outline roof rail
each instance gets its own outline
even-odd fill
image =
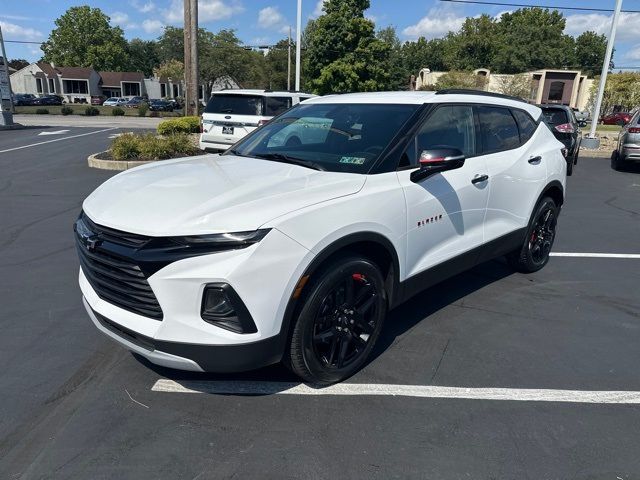
[[[519,97],[512,96],[493,92],[489,92],[480,90],[466,89],[457,89],[454,88],[450,89],[445,89],[436,91],[436,95],[445,94],[454,94],[471,95],[475,95],[493,97],[507,99],[521,102],[528,103],[527,101]]]
[[[310,94],[312,93],[300,90],[289,89],[291,90],[283,89],[265,89],[264,92],[270,92],[268,93],[279,92],[296,93],[303,94]]]

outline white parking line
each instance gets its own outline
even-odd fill
[[[380,396],[394,396],[432,398],[542,402],[559,402],[605,404],[640,404],[640,391],[596,391],[502,388],[474,388],[414,385],[368,384],[343,383],[321,388],[304,384],[284,382],[238,381],[175,381],[167,379],[160,379],[152,386],[152,391],[176,393],[200,393],[230,395],[289,395]]]
[[[105,129],[66,137],[58,138],[50,140],[22,146],[12,148],[3,150],[0,150],[0,153],[5,153],[26,148],[37,146],[54,142],[76,138],[89,135],[100,133],[113,130],[120,127],[113,127]]]
[[[581,253],[559,252],[551,252],[549,256],[562,257],[574,257],[597,258],[623,258],[640,259],[640,254],[628,254],[606,253]]]

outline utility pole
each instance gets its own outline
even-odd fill
[[[198,116],[199,92],[198,46],[197,44],[198,32],[198,9],[197,0],[183,0],[184,4],[184,33],[185,87],[185,115],[190,116]]]
[[[587,142],[582,145],[588,148],[597,148],[599,145],[599,141],[595,136],[598,121],[600,117],[600,113],[605,86],[613,49],[618,21],[622,5],[622,0],[616,0],[616,5],[612,20],[608,41],[597,94],[595,107],[592,113],[592,117],[590,133],[586,138]]]
[[[296,46],[295,85],[295,90],[300,92],[300,78],[301,56],[301,20],[302,0],[298,0],[297,5],[297,19],[296,42]]]
[[[0,28],[0,51],[1,55],[0,70],[0,126],[9,126],[13,125],[13,108],[11,92],[11,88],[8,68],[8,64],[1,27]]]
[[[288,58],[287,77],[287,90],[291,91],[291,26],[289,26],[288,47]]]

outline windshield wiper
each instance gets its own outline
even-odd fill
[[[297,165],[316,170],[325,171],[326,169],[317,163],[293,157],[280,153],[261,153],[253,155],[254,157],[269,160],[285,163]]]

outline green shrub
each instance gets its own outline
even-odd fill
[[[174,133],[200,133],[200,117],[190,116],[192,117],[184,117],[165,121],[159,124],[157,128],[158,134],[167,135]]]
[[[130,133],[126,133],[119,136],[114,139],[111,145],[111,149],[112,155],[115,160],[127,160],[139,157],[140,153],[140,136]]]
[[[172,134],[165,136],[157,136],[154,134],[136,134],[128,133],[120,136],[113,140],[111,147],[111,151],[112,155],[115,160],[149,160],[175,158],[182,156],[188,156],[196,154],[198,150],[192,143],[188,135],[183,133]]]
[[[74,111],[71,107],[67,106],[63,106],[61,109],[61,114],[65,116],[68,115],[73,114],[74,112]]]
[[[139,117],[143,117],[146,116],[147,110],[148,112],[149,107],[147,103],[141,103],[138,108],[138,115]]]
[[[87,106],[85,109],[84,114],[86,116],[96,116],[100,114],[100,110],[95,107],[91,106]]]
[[[39,108],[36,110],[36,114],[49,114],[49,110],[45,108]]]
[[[116,107],[111,110],[111,115],[114,116],[123,116],[125,115],[125,111],[122,109],[118,107]]]

